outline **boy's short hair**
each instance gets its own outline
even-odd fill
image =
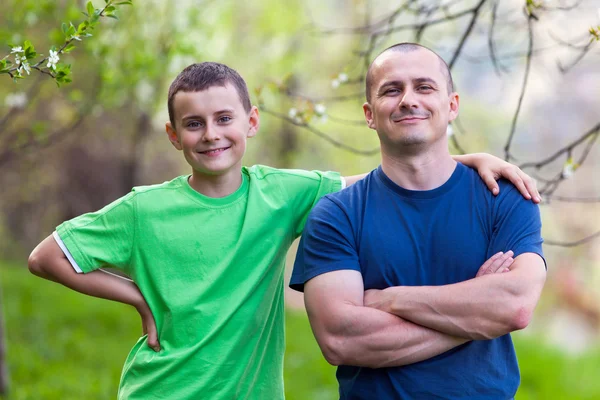
[[[175,130],[174,96],[180,91],[187,92],[202,91],[214,86],[224,86],[228,83],[232,84],[237,91],[241,102],[246,112],[250,112],[252,107],[246,83],[237,71],[223,64],[212,62],[203,62],[190,65],[180,72],[170,86],[168,94],[168,110],[170,122]]]

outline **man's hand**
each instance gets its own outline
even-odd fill
[[[499,252],[491,257],[481,266],[476,275],[476,277],[491,274],[508,272],[510,271],[510,267],[514,261],[512,257],[514,254],[512,250],[505,253]],[[364,292],[364,306],[373,308],[387,312],[391,312],[391,308],[394,297],[390,291],[383,290],[371,289]]]
[[[511,257],[514,255],[513,251],[509,251],[505,253],[501,252],[497,253],[490,258],[481,266],[476,275],[478,277],[489,274],[508,272],[510,271],[510,267],[515,260]]]
[[[161,351],[160,344],[158,338],[157,330],[155,321],[151,311],[146,302],[143,303],[143,304],[136,306],[136,308],[141,317],[142,321],[143,334],[147,334],[147,343],[150,348],[157,352]]]
[[[454,159],[477,170],[478,173],[487,186],[495,196],[499,193],[499,187],[496,181],[502,178],[509,180],[520,192],[526,199],[530,199],[535,203],[540,203],[541,198],[533,179],[518,167],[490,154],[481,153],[453,156]]]

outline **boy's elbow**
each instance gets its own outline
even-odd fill
[[[28,259],[28,268],[31,273],[37,276],[44,278],[49,278],[49,272],[47,269],[47,259],[44,255],[39,246],[33,250]]]
[[[43,276],[43,270],[41,257],[40,257],[38,249],[37,248],[33,250],[28,259],[28,268],[31,273],[37,276]]]

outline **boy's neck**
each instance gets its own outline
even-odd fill
[[[216,198],[220,198],[225,197],[235,192],[242,185],[242,177],[241,170],[238,169],[222,175],[206,175],[193,171],[192,175],[188,180],[189,185],[196,191],[207,197]]]

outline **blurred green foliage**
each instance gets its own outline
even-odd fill
[[[23,267],[0,265],[0,277],[8,334],[8,364],[12,379],[11,400],[56,399],[66,400],[75,399],[98,400],[115,398],[122,364],[128,352],[136,341],[141,328],[137,313],[131,308],[115,303],[81,295],[51,282],[34,277]],[[542,341],[515,335],[522,376],[522,384],[517,396],[519,400],[600,399],[600,351],[573,358],[544,345]],[[286,399],[291,400],[324,400],[336,398],[335,368],[325,362],[312,335],[305,312],[296,310],[288,310],[286,321],[287,347],[285,370]]]

